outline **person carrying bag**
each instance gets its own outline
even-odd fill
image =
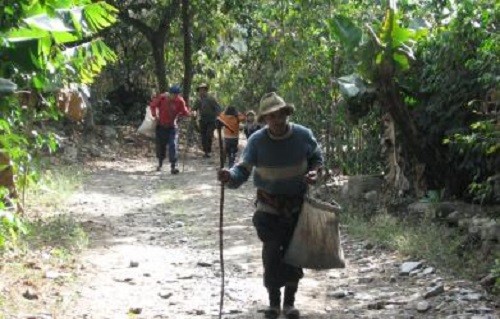
[[[298,319],[301,313],[295,307],[295,298],[303,272],[301,267],[284,262],[284,253],[289,246],[304,202],[308,184],[315,183],[318,171],[323,167],[323,157],[319,146],[311,130],[301,125],[289,122],[289,117],[294,111],[293,105],[286,103],[275,91],[264,95],[260,102],[258,121],[266,122],[266,126],[251,135],[238,163],[230,169],[221,169],[218,173],[218,179],[230,188],[239,188],[252,174],[257,193],[256,210],[252,219],[258,236],[262,243],[262,259],[264,271],[263,281],[269,297],[269,305],[264,314],[266,319],[277,319],[282,312],[289,319]],[[281,290],[284,286],[283,308],[281,304]]]

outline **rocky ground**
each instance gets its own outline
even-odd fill
[[[90,245],[70,268],[59,267],[58,272],[48,276],[46,271],[43,280],[52,285],[52,290],[44,290],[40,285],[30,288],[27,282],[16,283],[24,287],[18,291],[33,291],[34,298],[23,297],[30,306],[28,315],[25,307],[19,306],[15,313],[5,313],[3,318],[59,318],[70,319],[169,318],[173,319],[196,318],[218,318],[221,269],[219,261],[218,225],[220,185],[215,181],[216,159],[203,159],[197,154],[188,154],[183,171],[174,177],[168,171],[156,172],[154,159],[150,154],[142,157],[101,158],[90,166],[84,187],[71,198],[68,207],[90,234]],[[302,311],[302,318],[316,319],[351,318],[471,318],[477,319],[499,318],[499,302],[471,282],[446,276],[443,270],[433,268],[424,261],[409,260],[366,242],[350,239],[343,228],[343,244],[348,266],[344,269],[324,271],[306,271],[297,298],[297,307]],[[263,318],[262,311],[266,304],[266,295],[262,283],[262,270],[260,256],[260,245],[251,222],[254,192],[251,182],[240,189],[226,191],[224,232],[226,291],[223,317],[244,319]],[[58,286],[52,283],[63,275],[72,276],[71,283]]]

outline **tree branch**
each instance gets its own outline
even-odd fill
[[[146,24],[140,20],[129,16],[128,11],[119,11],[118,16],[122,21],[130,24],[134,27],[142,34],[149,39],[151,39],[153,34],[154,30]]]
[[[130,24],[134,27],[150,41],[152,41],[152,37],[154,30],[149,26],[145,23],[138,19],[134,18],[129,15],[129,7],[123,8],[117,5],[115,1],[113,0],[106,0],[106,4],[107,3],[115,7],[119,10],[118,15],[119,19],[126,23]]]
[[[164,31],[169,29],[171,21],[176,15],[180,6],[180,0],[173,0],[171,4],[164,10],[157,29],[156,32],[159,32]]]

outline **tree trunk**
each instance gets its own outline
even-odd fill
[[[151,43],[153,55],[155,66],[155,75],[156,75],[159,92],[166,92],[168,88],[168,84],[166,78],[165,45],[166,39],[165,35],[157,34],[152,39]]]
[[[172,21],[177,16],[180,3],[180,0],[172,0],[168,6],[158,8],[159,18],[158,26],[155,30],[141,20],[130,16],[129,8],[118,6],[113,0],[107,0],[106,2],[114,6],[119,8],[118,17],[124,22],[134,27],[147,38],[152,48],[153,57],[155,65],[155,75],[157,79],[159,92],[163,92],[167,91],[168,85],[166,78],[166,67],[165,63],[166,41]]]
[[[394,82],[393,69],[393,65],[383,64],[377,77],[377,82],[380,102],[382,106],[389,114],[401,135],[403,141],[399,144],[405,149],[407,154],[410,158],[405,159],[406,163],[405,167],[411,168],[402,173],[411,178],[413,190],[416,194],[421,194],[425,192],[425,183],[422,179],[424,171],[428,181],[436,177],[434,170],[435,158],[434,154],[430,148],[423,147],[417,127],[409,112],[407,107],[404,103],[396,83]]]
[[[189,99],[191,87],[192,77],[192,52],[191,29],[191,19],[189,7],[189,0],[182,0],[182,11],[183,31],[184,49],[183,53],[184,67],[183,90],[183,96],[187,104],[189,105]]]

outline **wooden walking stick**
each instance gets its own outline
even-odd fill
[[[222,315],[224,299],[225,276],[224,265],[224,257],[223,252],[224,248],[223,243],[223,220],[224,204],[224,200],[225,188],[224,183],[221,182],[220,197],[220,207],[219,230],[219,246],[220,254],[221,276],[221,289],[220,294],[219,317],[217,318],[221,319]],[[218,137],[220,152],[220,169],[224,169],[224,153],[222,135],[222,125],[217,125],[217,129]]]
[[[185,135],[184,133],[185,139],[185,143],[183,152],[181,157],[182,165],[182,172],[184,172],[185,164],[187,153],[189,146],[189,135],[191,134],[190,129],[191,124],[190,121],[185,129]]]

